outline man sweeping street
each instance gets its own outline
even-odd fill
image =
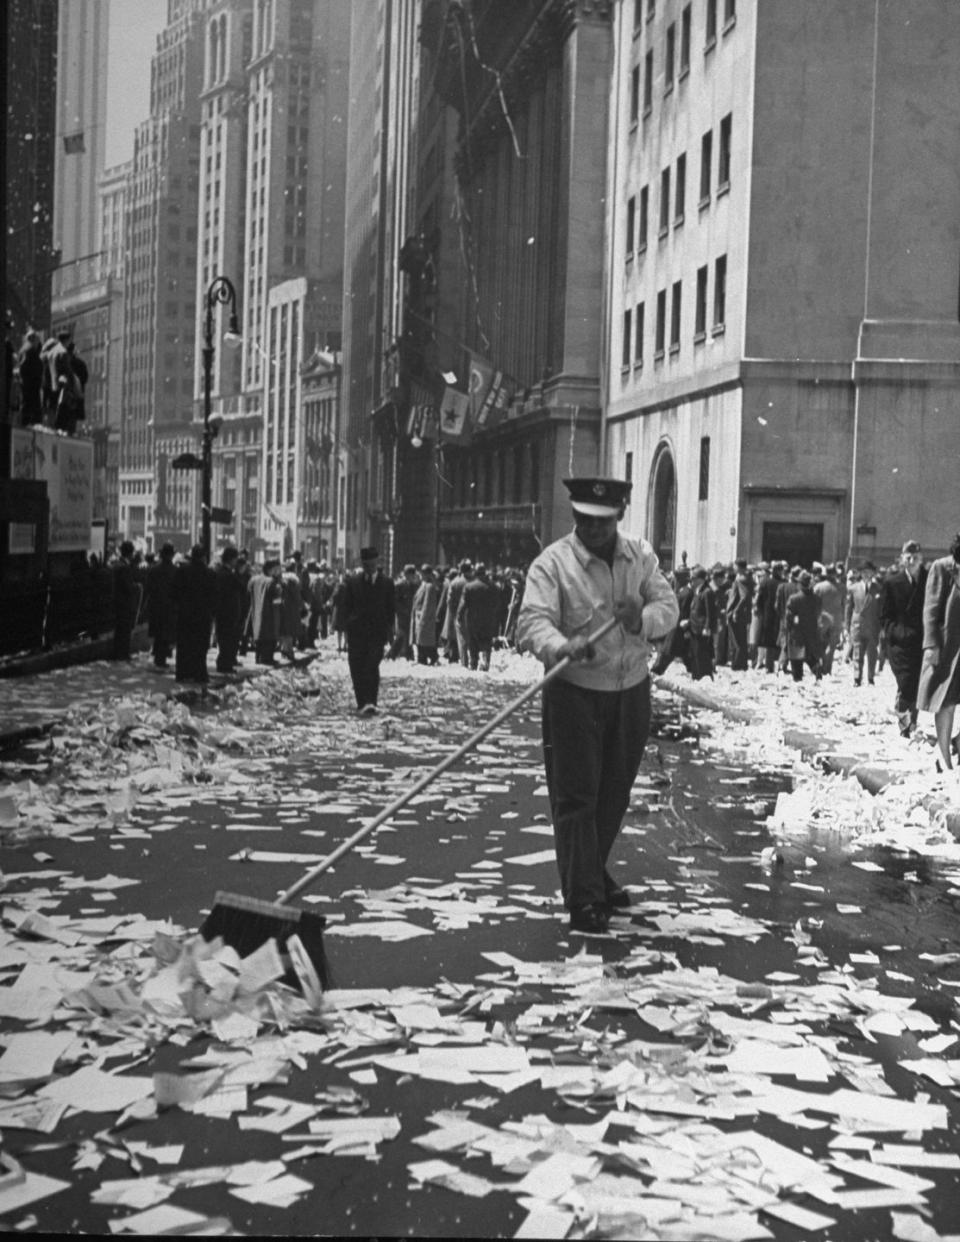
[[[550,545],[530,564],[518,624],[518,646],[535,654],[548,669],[566,657],[571,662],[543,689],[542,728],[544,759],[562,893],[572,931],[605,933],[611,910],[630,905],[630,896],[610,875],[606,864],[622,823],[649,732],[651,709],[649,670],[653,642],[664,638],[678,623],[678,605],[650,543],[617,533],[632,486],[618,479],[582,478],[565,480],[573,509],[574,531]],[[619,623],[594,645],[588,637],[613,618]]]

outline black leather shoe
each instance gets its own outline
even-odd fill
[[[604,934],[608,929],[609,918],[606,907],[596,903],[571,908],[569,922],[570,930],[591,933]]]
[[[605,902],[608,908],[613,909],[621,909],[630,907],[632,904],[632,899],[628,891],[618,886],[615,886],[606,890]]]

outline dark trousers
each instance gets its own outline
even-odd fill
[[[908,732],[917,722],[917,696],[923,656],[922,646],[903,646],[888,644],[887,657],[897,685],[895,708],[900,719],[900,732]]]
[[[747,624],[740,622],[727,622],[727,650],[731,670],[742,671],[748,669],[748,633]]]
[[[239,624],[230,626],[217,626],[217,643],[218,651],[216,665],[218,671],[224,673],[233,671],[236,667],[242,630]]]
[[[136,617],[136,613],[117,612],[115,616],[112,650],[112,660],[131,660],[131,639]]]
[[[649,678],[625,691],[594,691],[557,679],[544,688],[542,699],[542,728],[545,766],[562,894],[567,909],[603,901],[614,884],[606,870],[608,858],[621,826],[649,733],[651,711]]]
[[[161,668],[166,667],[167,662],[172,652],[172,645],[165,637],[155,636],[152,645],[152,652],[153,662],[156,667]]]
[[[859,685],[862,680],[864,665],[866,661],[868,683],[873,684],[875,677],[878,644],[876,638],[858,639],[853,642],[852,656],[855,670],[855,684]]]
[[[353,640],[348,646],[348,664],[358,708],[370,704],[377,705],[380,681],[380,664],[383,654],[383,643],[363,644]]]

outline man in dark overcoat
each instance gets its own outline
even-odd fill
[[[887,656],[897,684],[896,709],[901,736],[909,736],[917,722],[917,696],[923,656],[923,610],[927,571],[922,559],[920,545],[914,539],[903,543],[899,568],[885,579],[881,607],[881,622],[885,638]]]
[[[216,638],[218,651],[216,665],[218,672],[228,673],[236,670],[239,647],[245,618],[247,598],[245,584],[236,571],[238,552],[234,546],[228,546],[223,551],[215,572],[216,587],[215,622]]]
[[[172,585],[176,570],[174,563],[175,548],[171,542],[166,542],[160,547],[159,559],[147,569],[146,580],[148,633],[153,640],[152,647],[153,666],[158,669],[165,669],[175,641],[175,612],[171,595]]]
[[[207,656],[216,601],[216,581],[214,571],[207,565],[203,545],[195,544],[191,549],[188,560],[177,567],[172,586],[171,595],[176,611],[176,643],[175,676],[177,681],[204,682],[208,681]]]
[[[392,579],[380,570],[378,548],[368,546],[361,549],[361,568],[346,578],[344,594],[344,629],[347,640],[349,669],[356,699],[358,714],[368,716],[376,714],[380,680],[380,665],[386,644],[390,641],[395,619],[394,586]]]
[[[138,582],[134,565],[134,543],[126,539],[120,545],[118,559],[112,564],[114,621],[112,656],[114,660],[131,660],[131,639],[143,590]]]

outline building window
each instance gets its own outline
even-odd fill
[[[646,53],[645,62],[645,75],[643,93],[643,110],[644,116],[648,115],[652,109],[654,62],[653,53],[652,49]]]
[[[670,168],[665,168],[661,175],[659,226],[659,237],[663,237],[667,234],[669,227],[670,195],[670,183],[671,175]]]
[[[632,70],[631,75],[630,116],[630,121],[631,125],[637,124],[639,116],[640,76],[640,69],[639,65],[635,65]]]
[[[670,347],[671,353],[679,352],[680,344],[681,310],[682,288],[682,281],[677,281],[673,283],[672,292],[671,315]]]
[[[656,0],[647,0],[646,20],[649,22],[654,19],[656,8]]]
[[[682,224],[684,219],[685,205],[686,159],[685,153],[681,153],[677,158],[674,197],[674,222],[675,226]]]
[[[626,452],[625,456],[624,475],[623,477],[626,482],[632,484],[633,480],[633,452]]]
[[[636,199],[632,195],[628,200],[627,206],[626,227],[626,237],[625,248],[627,261],[632,260],[634,255],[635,243],[636,207]]]
[[[634,0],[634,31],[638,30],[642,23],[643,15],[644,0]]]
[[[643,357],[645,322],[645,305],[643,301],[636,304],[635,319],[634,352],[634,368],[643,366]]]
[[[708,51],[716,44],[717,34],[717,0],[706,0],[706,50]]]
[[[709,493],[710,463],[710,436],[705,436],[700,438],[699,477],[698,499],[702,501],[708,499]]]
[[[736,0],[724,0],[724,34],[735,24],[736,18]]]
[[[666,30],[664,70],[664,94],[668,94],[673,89],[674,81],[674,70],[676,47],[676,23],[670,23]]]
[[[722,331],[725,324],[726,312],[726,284],[727,256],[719,256],[715,263],[713,332]]]
[[[649,187],[645,186],[641,189],[640,196],[638,238],[638,250],[641,252],[646,251],[648,235],[649,197]]]
[[[697,272],[695,315],[695,329],[694,342],[700,342],[705,338],[707,322],[707,300],[708,278],[708,266],[702,266]]]
[[[691,31],[692,17],[691,4],[688,3],[682,11],[681,20],[680,52],[679,59],[679,78],[683,79],[689,72],[690,64]]]
[[[718,194],[729,189],[731,169],[732,115],[728,113],[722,120],[720,126],[718,162]]]
[[[622,368],[629,368],[631,360],[632,336],[632,312],[628,309],[623,314],[622,360]]]
[[[700,182],[699,201],[701,208],[710,202],[710,197],[712,154],[712,130],[707,132],[702,136],[701,149]]]
[[[666,289],[659,291],[657,295],[657,308],[655,338],[655,360],[662,360],[665,350],[666,310]]]

